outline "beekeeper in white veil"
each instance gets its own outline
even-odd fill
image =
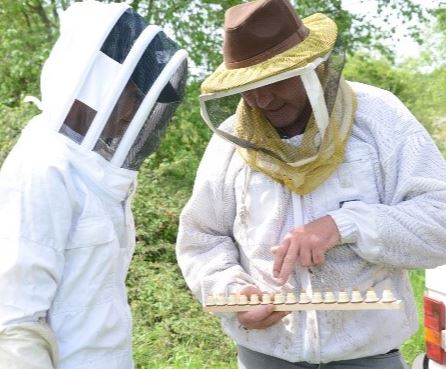
[[[42,112],[29,123],[1,169],[0,180],[0,368],[36,368],[133,369],[131,343],[132,325],[125,287],[125,279],[134,247],[135,233],[129,198],[133,192],[137,171],[144,158],[154,150],[175,109],[182,98],[186,79],[187,55],[156,26],[149,25],[127,5],[122,3],[106,4],[90,1],[73,5],[61,15],[61,34],[41,72]]]

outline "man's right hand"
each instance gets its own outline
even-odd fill
[[[264,329],[269,327],[277,323],[290,313],[288,312],[274,312],[274,305],[269,304],[267,305],[262,305],[257,307],[253,310],[244,312],[238,312],[237,317],[239,321],[245,328],[250,329]],[[246,295],[249,297],[256,294],[260,297],[262,296],[262,292],[257,288],[253,286],[248,286],[244,288],[238,293]]]

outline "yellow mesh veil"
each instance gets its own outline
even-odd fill
[[[344,53],[337,36],[337,25],[329,18],[322,14],[315,14],[302,20],[309,30],[309,36],[297,45],[269,59],[255,65],[244,68],[226,69],[223,63],[210,77],[204,81],[201,87],[203,93],[200,97],[203,118],[216,133],[236,144],[237,150],[245,162],[254,169],[263,173],[300,195],[310,193],[327,179],[343,161],[346,146],[353,124],[356,108],[356,97],[350,86],[342,79],[341,74],[344,62]],[[266,85],[295,72],[303,76],[316,70],[315,84],[319,86],[322,96],[318,103],[311,102],[313,110],[299,146],[295,146],[283,141],[275,129],[258,109],[251,108],[244,100],[233,100],[235,104],[231,110],[223,101],[224,96],[236,98],[238,93]],[[218,114],[219,110],[233,113],[236,110],[233,136],[218,127],[222,122],[223,114]],[[321,120],[321,110],[324,112]]]
[[[282,140],[277,132],[260,111],[249,107],[242,99],[236,112],[235,131],[237,136],[266,149],[270,152],[237,147],[237,151],[249,166],[263,173],[297,193],[303,195],[311,192],[327,179],[342,162],[344,157],[346,143],[350,134],[356,108],[356,99],[351,87],[341,78],[335,103],[330,118],[330,122],[322,140],[312,114],[304,132],[302,143],[297,147]]]

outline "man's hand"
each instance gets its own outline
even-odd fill
[[[333,219],[327,215],[303,226],[296,228],[286,235],[280,245],[272,249],[274,257],[273,275],[281,285],[285,284],[294,268],[296,263],[306,267],[311,267],[325,263],[325,252],[337,244],[340,238],[338,229]]]
[[[257,307],[253,310],[244,312],[238,312],[237,317],[239,321],[245,328],[250,329],[262,329],[267,328],[275,324],[285,317],[290,312],[274,312],[274,305],[270,304],[268,305],[262,305]],[[247,286],[240,291],[240,295],[241,294],[247,295],[249,297],[256,294],[260,297],[262,296],[262,291],[255,287],[251,286]]]

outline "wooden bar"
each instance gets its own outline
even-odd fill
[[[397,300],[392,302],[362,302],[354,303],[350,302],[346,303],[310,303],[304,304],[300,303],[288,304],[284,303],[280,304],[271,304],[275,307],[274,311],[308,311],[312,310],[327,311],[342,311],[365,310],[396,310],[402,307],[402,300]],[[234,312],[251,311],[255,309],[259,306],[266,306],[259,304],[254,305],[222,305],[204,306],[203,308],[205,312]]]

